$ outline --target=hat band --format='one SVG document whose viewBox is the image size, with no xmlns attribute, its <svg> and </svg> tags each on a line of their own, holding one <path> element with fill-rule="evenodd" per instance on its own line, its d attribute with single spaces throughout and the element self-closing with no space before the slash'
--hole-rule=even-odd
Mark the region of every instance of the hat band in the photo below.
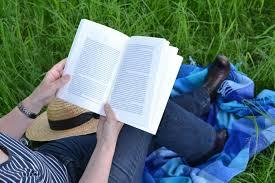
<svg viewBox="0 0 275 183">
<path fill-rule="evenodd" d="M 52 120 L 48 119 L 49 124 L 50 128 L 50 129 L 58 131 L 59 130 L 65 130 L 73 128 L 81 125 L 87 122 L 92 118 L 97 116 L 97 114 L 92 112 L 85 112 L 75 117 L 67 119 L 61 120 Z"/>
</svg>

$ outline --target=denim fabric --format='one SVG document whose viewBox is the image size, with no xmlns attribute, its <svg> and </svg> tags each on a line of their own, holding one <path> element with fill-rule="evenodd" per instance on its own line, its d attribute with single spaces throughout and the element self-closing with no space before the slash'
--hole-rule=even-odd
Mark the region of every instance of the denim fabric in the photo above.
<svg viewBox="0 0 275 183">
<path fill-rule="evenodd" d="M 145 160 L 152 137 L 152 135 L 148 133 L 132 127 L 127 125 L 125 125 L 120 133 L 117 143 L 116 149 L 113 160 L 110 173 L 109 180 L 110 183 L 126 183 L 141 182 L 142 180 L 143 169 L 145 164 Z"/>
<path fill-rule="evenodd" d="M 77 183 L 82 175 L 85 169 L 93 151 L 95 147 L 96 143 L 96 135 L 94 134 L 91 134 L 87 135 L 72 137 L 65 138 L 49 142 L 37 148 L 37 152 L 38 151 L 44 154 L 56 156 L 55 157 L 62 163 L 67 167 L 67 169 L 70 181 L 74 183 Z"/>
<path fill-rule="evenodd" d="M 186 93 L 183 95 L 172 97 L 171 98 L 173 101 L 188 111 L 199 117 L 209 112 L 210 108 L 210 98 L 208 92 L 205 88 L 201 87 L 189 93 Z"/>
<path fill-rule="evenodd" d="M 190 162 L 195 161 L 204 155 L 213 148 L 214 142 L 216 137 L 216 133 L 213 127 L 201 120 L 198 116 L 206 113 L 209 109 L 209 103 L 210 101 L 208 93 L 202 87 L 188 94 L 171 98 L 168 102 L 156 136 L 132 127 L 124 124 L 119 136 L 112 164 L 109 179 L 109 183 L 140 183 L 142 180 L 142 176 L 145 159 L 148 154 L 149 149 L 152 150 L 159 147 L 164 146 L 176 152 L 185 159 Z M 87 135 L 61 139 L 47 143 L 38 148 L 38 151 L 55 156 L 62 163 L 67 167 L 71 181 L 74 182 L 78 182 L 91 156 L 96 144 L 96 138 L 95 134 L 91 134 Z"/>
<path fill-rule="evenodd" d="M 199 159 L 213 148 L 216 137 L 216 132 L 214 128 L 210 125 L 199 118 L 202 115 L 208 112 L 210 108 L 210 98 L 208 92 L 203 88 L 198 88 L 198 89 L 180 96 L 173 97 L 172 96 L 168 102 L 165 110 L 158 130 L 156 136 L 153 137 L 151 146 L 149 152 L 154 150 L 163 146 L 177 153 L 178 155 L 183 157 L 185 161 L 189 163 L 193 163 Z"/>
</svg>

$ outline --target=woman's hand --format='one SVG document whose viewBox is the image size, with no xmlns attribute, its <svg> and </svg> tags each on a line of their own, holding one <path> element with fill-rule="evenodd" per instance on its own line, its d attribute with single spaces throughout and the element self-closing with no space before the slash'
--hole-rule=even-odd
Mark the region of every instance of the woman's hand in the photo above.
<svg viewBox="0 0 275 183">
<path fill-rule="evenodd" d="M 44 78 L 40 84 L 33 92 L 30 96 L 23 101 L 23 104 L 25 107 L 33 112 L 38 113 L 41 109 L 42 107 L 46 105 L 54 98 L 56 93 L 58 89 L 65 85 L 69 80 L 70 79 L 69 75 L 66 75 L 62 76 L 66 60 L 67 59 L 64 59 L 55 65 L 49 70 Z"/>
<path fill-rule="evenodd" d="M 115 152 L 115 148 L 118 136 L 123 125 L 123 123 L 117 121 L 116 117 L 114 113 L 109 104 L 105 104 L 104 108 L 106 117 L 101 116 L 98 124 L 97 131 L 97 143 L 90 160 L 79 182 L 82 183 L 94 182 L 103 183 L 107 183 L 109 176 L 113 157 Z"/>
<path fill-rule="evenodd" d="M 106 116 L 107 117 L 102 116 L 100 117 L 97 129 L 97 145 L 104 145 L 115 146 L 117 141 L 118 136 L 123 125 L 123 123 L 122 123 L 117 120 L 115 115 L 110 105 L 109 104 L 105 104 L 104 108 Z"/>
</svg>

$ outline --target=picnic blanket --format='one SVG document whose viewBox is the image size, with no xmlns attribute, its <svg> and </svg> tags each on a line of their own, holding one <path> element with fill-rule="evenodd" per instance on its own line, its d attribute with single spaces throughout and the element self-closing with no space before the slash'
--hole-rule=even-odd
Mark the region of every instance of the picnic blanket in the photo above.
<svg viewBox="0 0 275 183">
<path fill-rule="evenodd" d="M 211 107 L 209 114 L 203 117 L 204 120 L 214 126 L 216 129 L 227 128 L 229 134 L 229 138 L 226 143 L 222 152 L 214 156 L 203 164 L 195 167 L 191 167 L 186 164 L 183 158 L 178 156 L 175 152 L 169 150 L 164 147 L 158 149 L 149 155 L 146 160 L 144 173 L 143 182 L 148 183 L 205 183 L 209 182 L 214 183 L 218 183 L 229 182 L 232 178 L 246 169 L 249 159 L 254 155 L 272 144 L 275 139 L 275 92 L 270 90 L 264 90 L 254 97 L 254 82 L 244 74 L 238 71 L 236 66 L 231 65 L 231 71 L 228 77 L 222 84 L 218 91 L 218 96 L 217 100 Z M 191 57 L 191 64 L 183 64 L 180 69 L 172 91 L 170 96 L 177 96 L 191 91 L 195 88 L 201 86 L 206 76 L 208 71 L 207 67 L 203 68 L 196 65 Z"/>
</svg>

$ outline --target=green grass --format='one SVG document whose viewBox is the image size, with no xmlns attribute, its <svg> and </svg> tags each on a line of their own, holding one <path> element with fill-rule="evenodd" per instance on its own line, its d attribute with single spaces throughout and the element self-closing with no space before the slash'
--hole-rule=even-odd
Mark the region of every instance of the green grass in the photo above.
<svg viewBox="0 0 275 183">
<path fill-rule="evenodd" d="M 243 62 L 240 69 L 255 81 L 257 93 L 265 88 L 275 90 L 275 23 L 275 5 L 274 0 L 185 0 L 178 1 L 166 0 L 135 0 L 130 1 L 100 0 L 23 0 L 0 0 L 0 117 L 12 109 L 16 104 L 30 93 L 43 77 L 46 71 L 55 63 L 62 58 L 67 57 L 76 29 L 81 18 L 87 18 L 114 28 L 129 35 L 142 35 L 163 37 L 179 48 L 180 54 L 186 58 L 191 55 L 204 65 L 212 61 L 216 54 L 222 53 L 228 56 L 233 63 Z M 275 147 L 274 145 L 251 160 L 247 170 L 231 182 L 275 182 Z"/>
</svg>

